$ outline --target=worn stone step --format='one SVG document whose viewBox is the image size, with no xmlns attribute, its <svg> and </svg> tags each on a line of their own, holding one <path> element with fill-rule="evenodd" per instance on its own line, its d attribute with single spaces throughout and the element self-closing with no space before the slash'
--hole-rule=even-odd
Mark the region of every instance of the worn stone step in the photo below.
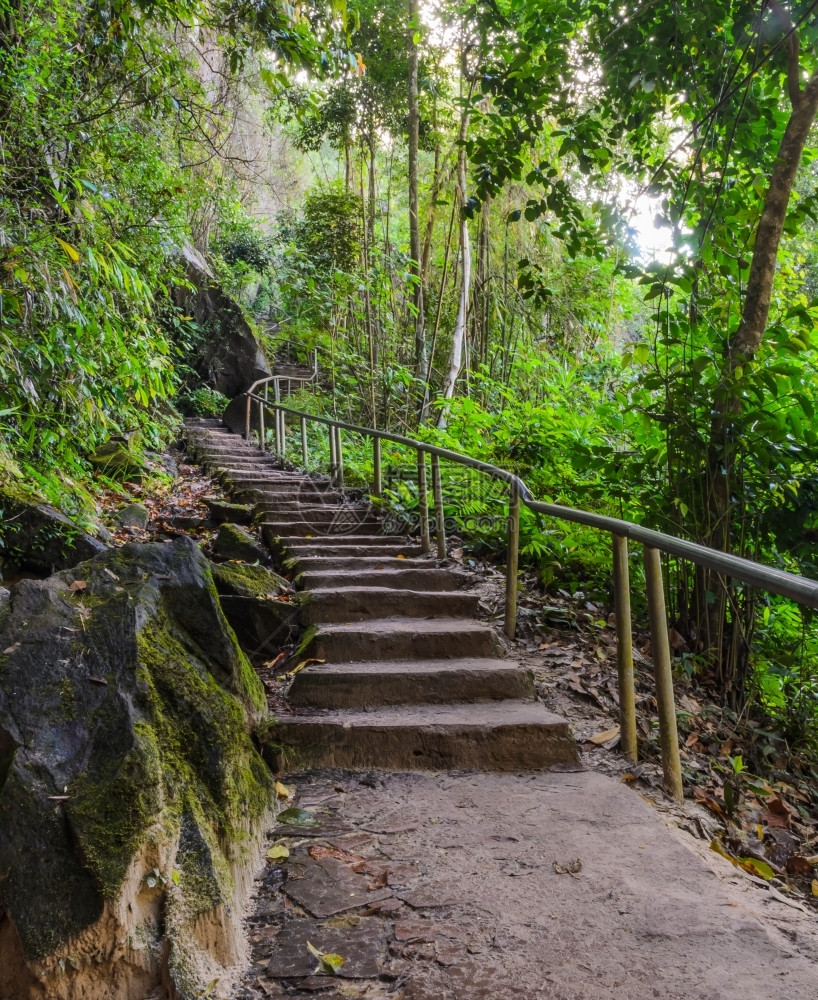
<svg viewBox="0 0 818 1000">
<path fill-rule="evenodd" d="M 376 661 L 309 665 L 294 677 L 287 696 L 288 703 L 296 708 L 337 709 L 355 709 L 414 704 L 479 702 L 512 699 L 535 700 L 534 674 L 510 660 L 483 658 L 459 658 L 447 660 Z"/>
<path fill-rule="evenodd" d="M 316 539 L 325 537 L 334 538 L 341 536 L 370 537 L 378 532 L 382 525 L 376 521 L 357 521 L 340 512 L 334 517 L 330 517 L 320 521 L 316 519 L 305 520 L 299 519 L 291 519 L 276 521 L 265 520 L 263 527 L 270 532 L 271 538 L 279 538 L 284 532 L 290 537 L 300 537 L 308 539 Z"/>
<path fill-rule="evenodd" d="M 244 485 L 252 483 L 264 484 L 268 483 L 285 484 L 297 489 L 301 485 L 313 483 L 308 477 L 296 475 L 283 471 L 273 469 L 265 470 L 242 470 L 226 467 L 220 470 L 221 475 Z"/>
<path fill-rule="evenodd" d="M 360 661 L 420 659 L 447 659 L 465 657 L 495 657 L 502 655 L 503 649 L 497 634 L 489 627 L 477 622 L 454 619 L 388 618 L 354 623 L 325 624 L 317 626 L 300 651 L 307 658 L 317 658 L 338 663 Z"/>
<path fill-rule="evenodd" d="M 465 591 L 443 592 L 407 590 L 399 590 L 376 586 L 368 587 L 359 585 L 356 577 L 354 586 L 337 587 L 330 590 L 314 590 L 304 595 L 300 619 L 303 625 L 338 622 L 359 622 L 392 617 L 457 619 L 471 617 L 477 612 L 478 596 Z"/>
<path fill-rule="evenodd" d="M 393 568 L 391 562 L 388 569 L 381 560 L 376 568 L 368 569 L 359 565 L 365 560 L 355 560 L 350 566 L 331 569 L 319 568 L 300 571 L 296 579 L 297 585 L 302 588 L 319 590 L 348 585 L 351 575 L 349 570 L 353 568 L 355 584 L 362 587 L 379 587 L 400 590 L 450 591 L 457 589 L 465 579 L 462 575 L 446 569 L 438 569 L 432 564 L 426 568 Z M 400 560 L 397 565 L 401 566 L 409 560 Z M 323 559 L 319 564 L 323 566 Z"/>
<path fill-rule="evenodd" d="M 405 543 L 399 544 L 389 542 L 389 536 L 382 536 L 387 540 L 381 544 L 374 544 L 371 536 L 325 535 L 320 537 L 293 536 L 271 541 L 267 540 L 268 547 L 288 558 L 297 556 L 306 557 L 353 554 L 358 559 L 376 557 L 412 557 L 421 555 L 420 546 Z M 364 538 L 365 544 L 355 544 Z"/>
<path fill-rule="evenodd" d="M 367 556 L 350 555 L 345 553 L 315 554 L 296 548 L 288 553 L 287 566 L 297 572 L 314 571 L 353 571 L 360 570 L 366 572 L 382 569 L 412 569 L 427 572 L 437 569 L 436 561 L 428 557 L 408 557 L 400 555 L 385 554 L 380 548 L 375 555 Z"/>
<path fill-rule="evenodd" d="M 490 771 L 515 771 L 541 769 L 556 765 L 579 767 L 577 749 L 566 720 L 546 710 L 541 703 L 515 700 L 463 704 L 390 707 L 367 711 L 341 711 L 324 714 L 299 716 L 279 715 L 275 740 L 294 750 L 294 761 L 300 766 L 401 770 L 438 770 L 471 768 Z"/>
<path fill-rule="evenodd" d="M 313 523 L 317 525 L 335 523 L 342 519 L 352 524 L 372 523 L 375 527 L 372 534 L 377 534 L 382 522 L 371 507 L 339 503 L 326 504 L 317 502 L 315 497 L 310 497 L 307 502 L 296 502 L 296 506 L 285 508 L 268 517 L 265 522 L 278 526 L 288 523 L 286 519 L 291 518 L 293 522 Z"/>
<path fill-rule="evenodd" d="M 376 535 L 352 537 L 335 536 L 328 541 L 334 555 L 337 548 L 346 548 L 352 546 L 359 548 L 384 546 L 384 549 L 395 548 L 400 550 L 411 547 L 421 548 L 415 544 L 407 541 L 406 537 L 401 535 Z M 290 537 L 269 532 L 270 537 L 283 547 L 289 547 L 300 552 L 315 546 L 316 540 L 298 536 Z M 340 551 L 339 555 L 350 556 L 361 555 L 357 551 L 346 553 Z M 380 555 L 380 549 L 373 554 Z"/>
</svg>

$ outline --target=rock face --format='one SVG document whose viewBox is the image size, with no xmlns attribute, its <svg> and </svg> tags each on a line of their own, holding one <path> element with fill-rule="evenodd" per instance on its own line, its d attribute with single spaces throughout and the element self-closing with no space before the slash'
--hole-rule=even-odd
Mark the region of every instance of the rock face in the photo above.
<svg viewBox="0 0 818 1000">
<path fill-rule="evenodd" d="M 203 381 L 231 399 L 247 389 L 255 381 L 271 374 L 268 364 L 250 326 L 244 316 L 241 307 L 220 288 L 201 266 L 189 259 L 187 275 L 195 290 L 178 286 L 173 291 L 174 302 L 177 306 L 193 316 L 199 329 L 204 333 L 203 342 L 196 356 L 187 360 Z"/>
<path fill-rule="evenodd" d="M 259 543 L 255 536 L 239 525 L 230 523 L 223 523 L 213 543 L 213 551 L 215 556 L 222 559 L 236 559 L 246 562 L 268 562 L 270 558 L 269 554 Z"/>
<path fill-rule="evenodd" d="M 212 564 L 212 570 L 222 608 L 242 647 L 254 662 L 269 661 L 285 646 L 292 642 L 300 631 L 299 625 L 300 603 L 296 600 L 278 600 L 283 595 L 289 595 L 292 585 L 267 567 L 229 562 Z"/>
<path fill-rule="evenodd" d="M 0 561 L 7 561 L 22 569 L 46 574 L 73 566 L 106 550 L 104 544 L 81 529 L 62 513 L 47 505 L 26 502 L 0 489 Z"/>
<path fill-rule="evenodd" d="M 179 1000 L 192 1000 L 213 979 L 230 982 L 231 968 L 244 959 L 241 912 L 260 841 L 273 809 L 272 780 L 248 733 L 265 715 L 264 692 L 221 612 L 207 561 L 193 542 L 184 537 L 170 544 L 127 545 L 42 581 L 22 581 L 12 591 L 0 637 L 0 819 L 0 998 L 21 1000 L 139 1000 L 162 983 Z"/>
</svg>

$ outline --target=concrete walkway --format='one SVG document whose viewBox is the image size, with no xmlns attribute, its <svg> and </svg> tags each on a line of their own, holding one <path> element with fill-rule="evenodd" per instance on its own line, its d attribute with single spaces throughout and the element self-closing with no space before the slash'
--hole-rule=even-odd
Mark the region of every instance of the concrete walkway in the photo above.
<svg viewBox="0 0 818 1000">
<path fill-rule="evenodd" d="M 287 863 L 270 863 L 258 883 L 256 910 L 249 927 L 255 962 L 236 998 L 335 996 L 421 1000 L 608 1000 L 613 997 L 625 1000 L 814 1000 L 818 993 L 818 924 L 812 916 L 759 886 L 684 833 L 671 831 L 657 810 L 632 789 L 593 771 L 513 775 L 481 773 L 440 774 L 323 772 L 296 778 L 298 804 L 313 811 L 320 826 L 299 828 L 280 824 L 273 839 L 291 849 Z M 305 943 L 347 958 L 338 978 L 311 975 L 316 966 Z"/>
</svg>

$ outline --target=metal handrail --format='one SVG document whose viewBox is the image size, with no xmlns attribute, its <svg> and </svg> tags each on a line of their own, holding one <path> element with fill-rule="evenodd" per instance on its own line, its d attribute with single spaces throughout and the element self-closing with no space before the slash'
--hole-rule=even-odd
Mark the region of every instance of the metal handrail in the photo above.
<svg viewBox="0 0 818 1000">
<path fill-rule="evenodd" d="M 251 399 L 259 399 L 254 390 L 263 386 L 264 390 L 264 402 L 268 403 L 268 393 L 270 383 L 274 388 L 274 400 L 276 404 L 280 403 L 280 388 L 281 382 L 287 382 L 288 393 L 290 388 L 290 383 L 295 382 L 303 384 L 316 381 L 318 374 L 318 350 L 314 349 L 313 370 L 311 375 L 307 377 L 274 374 L 258 380 L 253 383 L 246 392 L 247 400 L 245 419 L 245 438 L 249 439 L 251 419 Z M 277 452 L 281 450 L 285 432 L 280 415 L 276 410 L 275 440 Z M 263 409 L 259 408 L 260 445 L 263 453 L 265 447 L 265 434 Z"/>
<path fill-rule="evenodd" d="M 635 761 L 637 752 L 627 543 L 630 539 L 643 545 L 664 774 L 666 789 L 679 800 L 683 795 L 672 681 L 672 672 L 660 555 L 661 551 L 813 608 L 818 608 L 818 582 L 620 519 L 536 500 L 525 482 L 513 473 L 492 464 L 432 444 L 387 431 L 360 426 L 336 419 L 307 413 L 265 399 L 249 390 L 247 395 L 248 411 L 253 400 L 259 405 L 259 427 L 263 439 L 263 408 L 274 409 L 283 431 L 280 443 L 277 438 L 277 453 L 286 458 L 286 430 L 282 424 L 285 414 L 300 419 L 303 464 L 307 461 L 306 421 L 321 423 L 330 428 L 330 459 L 333 482 L 343 486 L 342 430 L 372 438 L 374 450 L 374 496 L 381 496 L 381 440 L 413 448 L 418 454 L 419 499 L 422 549 L 431 551 L 428 502 L 426 494 L 426 455 L 431 456 L 435 523 L 438 557 L 445 558 L 446 551 L 439 463 L 442 459 L 489 475 L 510 485 L 505 631 L 510 638 L 515 635 L 520 503 L 535 512 L 611 533 L 613 544 L 613 569 L 620 704 L 621 745 L 625 754 Z"/>
</svg>

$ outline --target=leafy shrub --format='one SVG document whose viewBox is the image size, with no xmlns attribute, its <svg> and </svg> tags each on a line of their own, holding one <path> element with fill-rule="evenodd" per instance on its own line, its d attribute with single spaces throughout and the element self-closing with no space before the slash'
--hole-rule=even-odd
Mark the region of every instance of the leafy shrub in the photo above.
<svg viewBox="0 0 818 1000">
<path fill-rule="evenodd" d="M 216 390 L 209 387 L 200 387 L 178 397 L 176 404 L 180 412 L 186 416 L 213 417 L 220 417 L 223 413 L 230 401 L 226 396 Z"/>
</svg>

